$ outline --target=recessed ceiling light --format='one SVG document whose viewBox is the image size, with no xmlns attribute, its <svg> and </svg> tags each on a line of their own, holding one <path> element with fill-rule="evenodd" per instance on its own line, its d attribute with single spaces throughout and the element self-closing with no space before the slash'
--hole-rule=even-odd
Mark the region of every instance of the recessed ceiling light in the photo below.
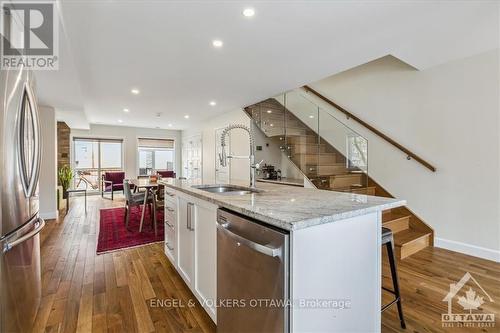
<svg viewBox="0 0 500 333">
<path fill-rule="evenodd" d="M 255 14 L 255 10 L 252 8 L 245 8 L 242 13 L 246 17 L 253 17 Z"/>
<path fill-rule="evenodd" d="M 275 125 L 271 123 L 270 126 L 273 127 Z"/>
<path fill-rule="evenodd" d="M 217 104 L 216 101 L 210 101 L 209 104 L 211 106 L 215 106 Z"/>
<path fill-rule="evenodd" d="M 212 43 L 213 46 L 217 48 L 219 48 L 223 46 L 223 42 L 220 40 L 213 40 Z"/>
<path fill-rule="evenodd" d="M 315 117 L 312 115 L 310 115 L 309 118 L 313 119 Z"/>
<path fill-rule="evenodd" d="M 132 90 L 131 88 L 131 93 L 135 95 L 138 95 L 140 93 L 139 89 L 135 88 L 133 88 Z"/>
<path fill-rule="evenodd" d="M 172 124 L 168 124 L 168 127 L 172 127 L 173 125 Z"/>
<path fill-rule="evenodd" d="M 272 113 L 272 110 L 267 110 L 267 113 Z"/>
<path fill-rule="evenodd" d="M 128 108 L 124 108 L 123 111 L 123 112 L 128 113 L 129 111 L 129 109 Z"/>
<path fill-rule="evenodd" d="M 118 122 L 119 123 L 123 123 L 123 120 L 119 119 Z"/>
<path fill-rule="evenodd" d="M 184 117 L 185 119 L 189 119 L 190 116 L 189 115 L 185 115 Z"/>
</svg>

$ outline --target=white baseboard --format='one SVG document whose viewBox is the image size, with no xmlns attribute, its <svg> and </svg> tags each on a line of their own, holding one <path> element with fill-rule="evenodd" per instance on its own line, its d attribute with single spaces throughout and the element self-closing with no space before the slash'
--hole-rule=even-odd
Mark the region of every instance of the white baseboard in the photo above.
<svg viewBox="0 0 500 333">
<path fill-rule="evenodd" d="M 500 262 L 500 251 L 464 243 L 456 241 L 449 240 L 436 237 L 435 240 L 434 246 L 457 252 L 497 262 Z"/>
<path fill-rule="evenodd" d="M 56 211 L 54 212 L 40 212 L 39 215 L 41 218 L 46 219 L 56 219 L 58 216 L 58 212 Z"/>
</svg>

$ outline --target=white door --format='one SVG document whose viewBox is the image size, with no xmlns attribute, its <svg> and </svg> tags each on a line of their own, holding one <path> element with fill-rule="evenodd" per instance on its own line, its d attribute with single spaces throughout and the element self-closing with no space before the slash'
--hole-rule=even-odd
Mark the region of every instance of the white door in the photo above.
<svg viewBox="0 0 500 333">
<path fill-rule="evenodd" d="M 191 286 L 193 282 L 194 274 L 194 219 L 193 212 L 194 214 L 194 206 L 187 198 L 179 196 L 178 207 L 178 232 L 177 230 L 178 238 L 177 246 L 178 250 L 178 264 L 179 272 L 187 284 Z"/>
<path fill-rule="evenodd" d="M 216 312 L 215 301 L 217 296 L 216 292 L 217 282 L 216 278 L 217 262 L 217 233 L 216 229 L 217 207 L 212 205 L 203 203 L 204 204 L 196 204 L 195 209 L 196 223 L 195 244 L 195 292 L 199 298 L 201 298 L 200 302 L 213 320 L 216 321 Z"/>
<path fill-rule="evenodd" d="M 219 157 L 222 152 L 221 139 L 221 135 L 224 128 L 220 128 L 215 130 L 215 146 L 216 144 L 215 151 L 216 154 L 215 159 L 215 182 L 218 184 L 226 184 L 230 182 L 230 159 L 227 160 L 227 164 L 225 167 L 221 166 Z M 230 137 L 229 134 L 226 138 L 226 154 L 230 154 Z"/>
<path fill-rule="evenodd" d="M 183 177 L 188 179 L 197 181 L 202 182 L 202 139 L 201 135 L 197 135 L 186 139 L 183 143 L 182 155 L 183 173 Z"/>
<path fill-rule="evenodd" d="M 202 141 L 201 136 L 197 136 L 192 138 L 192 172 L 191 179 L 202 182 L 201 181 L 202 177 L 201 167 L 202 155 Z"/>
<path fill-rule="evenodd" d="M 183 142 L 182 145 L 182 151 L 181 155 L 182 163 L 182 169 L 181 171 L 182 177 L 188 178 L 188 144 L 187 142 Z"/>
</svg>

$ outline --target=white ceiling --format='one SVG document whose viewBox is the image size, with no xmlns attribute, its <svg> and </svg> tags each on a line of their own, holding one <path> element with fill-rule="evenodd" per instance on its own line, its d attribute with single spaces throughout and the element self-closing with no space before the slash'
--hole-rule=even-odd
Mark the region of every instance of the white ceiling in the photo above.
<svg viewBox="0 0 500 333">
<path fill-rule="evenodd" d="M 497 1 L 362 1 L 256 1 L 252 2 L 206 1 L 108 1 L 60 0 L 63 31 L 60 35 L 60 71 L 37 72 L 39 96 L 41 103 L 55 107 L 59 118 L 67 121 L 71 127 L 86 127 L 90 123 L 163 128 L 183 129 L 218 114 L 248 105 L 287 90 L 309 83 L 389 54 L 395 55 L 418 70 L 499 47 L 499 6 Z M 244 18 L 242 9 L 253 6 L 257 14 L 251 18 Z M 225 46 L 216 50 L 211 43 L 213 39 L 222 39 Z M 134 86 L 142 92 L 136 96 L 129 93 Z M 215 107 L 208 105 L 211 100 L 218 101 Z M 130 109 L 129 113 L 123 113 L 122 108 Z M 189 120 L 183 119 L 186 114 L 191 115 Z"/>
</svg>

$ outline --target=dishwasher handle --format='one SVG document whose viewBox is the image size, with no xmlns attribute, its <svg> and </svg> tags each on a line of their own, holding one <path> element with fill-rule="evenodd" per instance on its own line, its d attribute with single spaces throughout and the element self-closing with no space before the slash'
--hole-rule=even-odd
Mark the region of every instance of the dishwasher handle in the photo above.
<svg viewBox="0 0 500 333">
<path fill-rule="evenodd" d="M 279 257 L 281 254 L 281 247 L 271 247 L 254 242 L 235 233 L 228 229 L 230 223 L 222 223 L 218 221 L 217 224 L 217 228 L 225 232 L 228 236 L 237 241 L 238 245 L 242 244 L 258 252 L 271 257 Z"/>
</svg>

